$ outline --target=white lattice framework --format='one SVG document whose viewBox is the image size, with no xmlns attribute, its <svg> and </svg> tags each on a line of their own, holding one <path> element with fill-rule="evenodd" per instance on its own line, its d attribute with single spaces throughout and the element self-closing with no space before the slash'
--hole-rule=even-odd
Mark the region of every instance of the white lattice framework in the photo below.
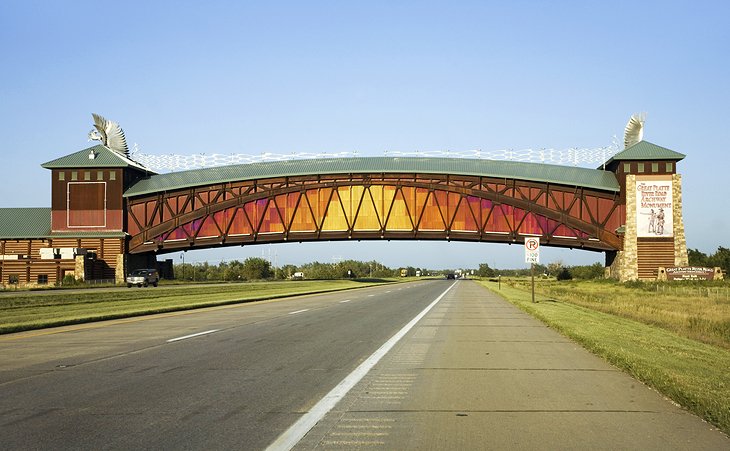
<svg viewBox="0 0 730 451">
<path fill-rule="evenodd" d="M 518 150 L 508 149 L 488 151 L 477 150 L 457 151 L 386 151 L 383 156 L 390 157 L 453 158 L 464 158 L 529 162 L 573 166 L 589 166 L 596 167 L 604 163 L 620 150 L 617 142 L 608 146 L 592 148 L 548 149 L 526 149 Z M 333 158 L 373 157 L 377 155 L 364 155 L 357 152 L 313 153 L 296 153 L 286 154 L 262 153 L 258 155 L 242 154 L 207 154 L 203 153 L 190 155 L 173 154 L 161 155 L 153 155 L 139 152 L 135 144 L 135 149 L 131 154 L 132 159 L 157 172 L 171 172 L 212 167 L 265 162 Z"/>
</svg>

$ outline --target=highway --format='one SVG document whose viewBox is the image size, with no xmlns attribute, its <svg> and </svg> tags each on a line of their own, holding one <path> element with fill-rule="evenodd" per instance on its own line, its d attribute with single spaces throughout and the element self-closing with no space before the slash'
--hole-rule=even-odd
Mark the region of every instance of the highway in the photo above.
<svg viewBox="0 0 730 451">
<path fill-rule="evenodd" d="M 444 291 L 452 282 L 434 281 L 373 288 L 148 317 L 9 335 L 0 337 L 0 434 L 5 449 L 136 449 L 262 449 L 365 359 Z"/>
<path fill-rule="evenodd" d="M 367 449 L 730 449 L 728 437 L 470 280 L 416 282 L 136 318 L 0 336 L 0 434 L 4 449 L 230 449 L 256 450 Z"/>
</svg>

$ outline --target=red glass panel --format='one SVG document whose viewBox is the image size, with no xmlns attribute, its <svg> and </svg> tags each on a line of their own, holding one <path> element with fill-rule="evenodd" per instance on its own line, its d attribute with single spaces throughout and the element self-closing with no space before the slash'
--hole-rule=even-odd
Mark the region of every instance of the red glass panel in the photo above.
<svg viewBox="0 0 730 451">
<path fill-rule="evenodd" d="M 249 222 L 242 208 L 235 208 L 233 214 L 232 218 L 230 220 L 230 225 L 228 235 L 249 235 L 253 233 L 253 228 Z"/>
</svg>

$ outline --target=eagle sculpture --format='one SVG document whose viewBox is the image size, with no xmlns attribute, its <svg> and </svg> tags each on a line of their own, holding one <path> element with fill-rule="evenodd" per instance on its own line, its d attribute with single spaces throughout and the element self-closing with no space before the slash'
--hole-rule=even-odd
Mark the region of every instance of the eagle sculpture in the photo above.
<svg viewBox="0 0 730 451">
<path fill-rule="evenodd" d="M 624 143 L 625 145 L 624 150 L 643 140 L 643 130 L 645 119 L 645 113 L 640 113 L 638 114 L 633 114 L 626 125 L 624 137 Z"/>
<path fill-rule="evenodd" d="M 118 123 L 106 119 L 98 114 L 92 113 L 95 128 L 90 131 L 88 135 L 89 140 L 96 140 L 101 141 L 102 144 L 111 150 L 121 154 L 129 158 L 129 151 L 124 133 Z"/>
</svg>

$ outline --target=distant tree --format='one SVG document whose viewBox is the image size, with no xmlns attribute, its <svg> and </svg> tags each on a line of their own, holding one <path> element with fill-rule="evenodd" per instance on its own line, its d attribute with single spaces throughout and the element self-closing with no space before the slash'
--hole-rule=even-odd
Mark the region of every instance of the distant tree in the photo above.
<svg viewBox="0 0 730 451">
<path fill-rule="evenodd" d="M 707 266 L 714 266 L 721 267 L 723 271 L 727 273 L 730 269 L 730 249 L 722 247 L 718 247 L 718 250 L 709 258 L 711 265 Z"/>
<path fill-rule="evenodd" d="M 595 279 L 602 279 L 605 273 L 604 266 L 600 263 L 597 262 L 592 265 L 582 266 L 574 266 L 570 268 L 570 272 L 574 278 L 586 280 Z"/>
<path fill-rule="evenodd" d="M 272 275 L 270 262 L 262 258 L 255 257 L 251 257 L 246 259 L 243 263 L 241 272 L 243 277 L 248 280 L 270 279 Z"/>
<path fill-rule="evenodd" d="M 481 277 L 492 277 L 495 275 L 495 271 L 491 268 L 489 266 L 487 263 L 481 263 L 483 264 L 479 264 L 479 267 L 477 271 L 477 275 Z"/>
<path fill-rule="evenodd" d="M 570 271 L 567 267 L 563 267 L 557 275 L 557 280 L 562 281 L 568 280 L 572 280 L 573 277 Z"/>
<path fill-rule="evenodd" d="M 287 279 L 292 277 L 294 273 L 298 272 L 298 268 L 294 265 L 288 264 L 276 269 L 275 279 Z"/>
<path fill-rule="evenodd" d="M 557 261 L 552 262 L 547 265 L 545 273 L 551 276 L 557 277 L 557 276 L 561 270 L 562 270 L 565 265 L 564 264 L 561 260 L 557 260 Z"/>
<path fill-rule="evenodd" d="M 710 266 L 709 258 L 706 254 L 696 249 L 688 249 L 688 261 L 690 266 Z"/>
<path fill-rule="evenodd" d="M 311 279 L 333 279 L 337 278 L 334 266 L 332 264 L 322 263 L 316 261 L 314 262 L 305 264 L 300 267 L 300 270 L 304 273 L 306 278 Z"/>
</svg>

